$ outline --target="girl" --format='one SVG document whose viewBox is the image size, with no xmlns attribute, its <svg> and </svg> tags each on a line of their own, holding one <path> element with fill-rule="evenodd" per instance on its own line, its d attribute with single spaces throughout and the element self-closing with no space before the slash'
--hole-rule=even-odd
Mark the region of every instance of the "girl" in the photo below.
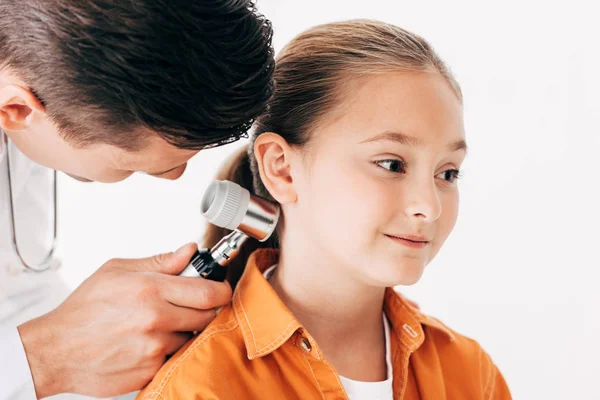
<svg viewBox="0 0 600 400">
<path fill-rule="evenodd" d="M 249 151 L 238 154 L 218 178 L 233 180 L 257 194 L 278 202 L 283 210 L 277 238 L 248 257 L 241 254 L 230 268 L 228 279 L 235 289 L 232 303 L 221 311 L 215 322 L 171 359 L 140 396 L 145 399 L 437 399 L 510 399 L 509 391 L 499 371 L 477 343 L 460 335 L 416 309 L 391 288 L 397 285 L 410 285 L 417 282 L 454 227 L 458 208 L 457 177 L 466 152 L 460 87 L 447 68 L 425 40 L 398 27 L 379 22 L 359 20 L 318 26 L 296 37 L 279 55 L 275 73 L 276 89 L 266 114 L 259 118 Z M 210 226 L 205 244 L 208 248 L 228 232 Z M 246 265 L 242 276 L 240 262 Z"/>
</svg>

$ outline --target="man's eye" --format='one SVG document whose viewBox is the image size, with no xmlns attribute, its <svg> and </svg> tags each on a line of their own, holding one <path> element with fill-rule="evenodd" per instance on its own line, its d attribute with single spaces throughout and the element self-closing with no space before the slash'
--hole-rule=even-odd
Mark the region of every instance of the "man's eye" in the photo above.
<svg viewBox="0 0 600 400">
<path fill-rule="evenodd" d="M 449 169 L 437 175 L 437 177 L 446 181 L 450 183 L 454 183 L 455 181 L 461 177 L 460 171 L 456 169 Z"/>
<path fill-rule="evenodd" d="M 391 160 L 383 160 L 375 162 L 377 165 L 391 172 L 397 173 L 401 173 L 405 172 L 405 163 L 401 160 L 393 159 L 389 159 Z"/>
</svg>

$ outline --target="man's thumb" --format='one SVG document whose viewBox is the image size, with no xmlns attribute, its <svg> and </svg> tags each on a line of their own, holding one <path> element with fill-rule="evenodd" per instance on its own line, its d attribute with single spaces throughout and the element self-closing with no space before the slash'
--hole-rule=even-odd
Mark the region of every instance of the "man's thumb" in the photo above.
<svg viewBox="0 0 600 400">
<path fill-rule="evenodd" d="M 196 243 L 188 243 L 172 253 L 159 254 L 144 260 L 141 260 L 142 268 L 150 272 L 156 272 L 174 275 L 179 274 L 189 263 L 194 253 L 197 251 L 198 247 Z"/>
</svg>

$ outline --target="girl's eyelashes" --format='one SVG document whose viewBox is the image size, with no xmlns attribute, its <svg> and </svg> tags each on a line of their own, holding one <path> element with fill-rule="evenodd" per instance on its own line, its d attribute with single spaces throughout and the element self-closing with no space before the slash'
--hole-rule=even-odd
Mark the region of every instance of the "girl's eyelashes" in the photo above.
<svg viewBox="0 0 600 400">
<path fill-rule="evenodd" d="M 379 160 L 374 162 L 378 167 L 386 170 L 392 173 L 401 174 L 406 173 L 406 164 L 403 160 L 399 159 L 385 159 L 383 160 Z M 456 182 L 456 180 L 461 178 L 462 176 L 459 169 L 451 168 L 436 175 L 436 177 L 445 181 L 451 184 Z"/>
<path fill-rule="evenodd" d="M 387 160 L 383 160 L 375 161 L 375 162 L 379 167 L 391 172 L 396 173 L 404 173 L 406 164 L 403 160 L 397 159 L 385 159 Z"/>
<path fill-rule="evenodd" d="M 437 177 L 444 180 L 449 183 L 455 183 L 457 179 L 459 179 L 462 177 L 461 172 L 457 169 L 448 169 L 437 175 Z"/>
</svg>

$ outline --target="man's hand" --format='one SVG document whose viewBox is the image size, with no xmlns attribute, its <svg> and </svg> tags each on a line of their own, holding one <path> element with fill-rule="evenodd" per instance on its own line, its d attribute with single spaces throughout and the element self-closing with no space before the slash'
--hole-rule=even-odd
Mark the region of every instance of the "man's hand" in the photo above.
<svg viewBox="0 0 600 400">
<path fill-rule="evenodd" d="M 228 303 L 231 296 L 231 289 L 228 283 L 217 282 L 196 278 L 174 276 L 185 268 L 198 246 L 189 244 L 175 252 L 137 260 L 114 259 L 109 261 L 88 279 L 61 305 L 50 313 L 21 325 L 19 329 L 31 370 L 38 398 L 61 393 L 76 393 L 99 397 L 115 396 L 140 389 L 150 381 L 169 355 L 177 351 L 190 337 L 189 332 L 203 330 L 216 315 L 214 308 Z"/>
</svg>

